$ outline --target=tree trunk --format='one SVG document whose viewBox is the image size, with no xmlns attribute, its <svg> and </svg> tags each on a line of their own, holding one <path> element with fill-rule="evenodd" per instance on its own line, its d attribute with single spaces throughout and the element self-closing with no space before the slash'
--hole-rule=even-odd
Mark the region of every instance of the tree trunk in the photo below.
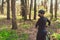
<svg viewBox="0 0 60 40">
<path fill-rule="evenodd" d="M 17 29 L 16 17 L 15 13 L 16 15 L 15 8 L 15 0 L 11 0 L 11 4 L 12 16 L 12 29 Z"/>
<path fill-rule="evenodd" d="M 25 0 L 25 5 L 24 3 L 25 8 L 24 6 L 25 10 L 24 20 L 27 20 L 27 12 L 28 14 L 27 5 L 27 0 Z"/>
<path fill-rule="evenodd" d="M 7 20 L 10 20 L 10 0 L 7 0 Z"/>
<path fill-rule="evenodd" d="M 30 13 L 30 0 L 27 0 L 27 2 L 28 14 Z"/>
<path fill-rule="evenodd" d="M 3 9 L 4 5 L 4 0 L 2 0 L 1 12 L 1 14 L 4 14 L 4 7 Z"/>
<path fill-rule="evenodd" d="M 53 0 L 51 0 L 50 9 L 51 16 L 50 19 L 51 21 L 53 18 Z"/>
<path fill-rule="evenodd" d="M 3 14 L 1 13 L 2 7 L 2 0 L 0 0 L 0 13 Z"/>
<path fill-rule="evenodd" d="M 36 0 L 34 0 L 34 20 L 36 20 Z"/>
<path fill-rule="evenodd" d="M 30 21 L 31 19 L 31 13 L 33 2 L 33 0 L 31 0 L 30 7 L 29 19 Z"/>
<path fill-rule="evenodd" d="M 58 8 L 57 0 L 55 2 L 55 18 L 57 21 L 57 6 Z"/>
<path fill-rule="evenodd" d="M 44 6 L 47 12 L 47 1 L 49 0 L 44 0 Z"/>
<path fill-rule="evenodd" d="M 25 0 L 21 0 L 21 12 L 23 13 L 21 13 L 24 20 L 27 20 L 27 1 Z"/>
<path fill-rule="evenodd" d="M 21 10 L 22 18 L 24 19 L 25 12 L 24 5 L 24 0 L 21 0 Z"/>
</svg>

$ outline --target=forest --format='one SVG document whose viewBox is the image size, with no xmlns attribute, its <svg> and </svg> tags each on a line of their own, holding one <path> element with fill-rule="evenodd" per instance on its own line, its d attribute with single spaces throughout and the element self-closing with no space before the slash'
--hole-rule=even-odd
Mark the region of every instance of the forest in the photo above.
<svg viewBox="0 0 60 40">
<path fill-rule="evenodd" d="M 48 26 L 46 22 L 46 24 L 48 27 L 46 28 L 48 32 L 48 35 L 46 36 L 46 40 L 60 40 L 60 13 L 59 15 L 60 11 L 60 0 L 0 0 L 0 40 L 36 40 L 36 36 L 37 32 L 38 29 L 35 28 L 36 22 L 37 22 L 39 18 L 38 15 L 38 11 L 40 10 L 44 10 L 45 11 L 45 15 L 43 15 L 51 21 L 51 25 L 49 26 Z"/>
</svg>

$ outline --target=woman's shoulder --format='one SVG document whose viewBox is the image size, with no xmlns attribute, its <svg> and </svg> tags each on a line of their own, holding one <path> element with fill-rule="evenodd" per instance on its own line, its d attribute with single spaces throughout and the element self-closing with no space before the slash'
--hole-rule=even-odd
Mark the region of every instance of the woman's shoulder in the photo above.
<svg viewBox="0 0 60 40">
<path fill-rule="evenodd" d="M 44 17 L 44 20 L 48 20 L 48 18 L 46 17 Z"/>
</svg>

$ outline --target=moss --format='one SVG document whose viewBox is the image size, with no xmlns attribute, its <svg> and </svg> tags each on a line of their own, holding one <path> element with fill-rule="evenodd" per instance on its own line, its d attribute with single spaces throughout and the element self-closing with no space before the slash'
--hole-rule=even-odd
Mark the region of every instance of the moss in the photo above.
<svg viewBox="0 0 60 40">
<path fill-rule="evenodd" d="M 23 32 L 22 34 L 21 32 L 20 39 L 21 40 L 28 40 L 29 35 L 28 34 Z"/>
<path fill-rule="evenodd" d="M 5 30 L 1 30 L 0 33 L 0 40 L 17 40 L 19 36 L 17 34 L 15 30 L 9 30 L 3 29 Z"/>
<path fill-rule="evenodd" d="M 58 40 L 60 40 L 60 34 L 56 33 L 53 33 L 52 36 L 53 36 Z"/>
</svg>

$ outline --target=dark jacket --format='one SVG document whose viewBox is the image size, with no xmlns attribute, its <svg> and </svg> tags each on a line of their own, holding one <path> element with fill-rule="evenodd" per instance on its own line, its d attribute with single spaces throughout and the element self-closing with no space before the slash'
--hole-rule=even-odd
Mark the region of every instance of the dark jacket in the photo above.
<svg viewBox="0 0 60 40">
<path fill-rule="evenodd" d="M 37 37 L 36 35 L 36 40 L 46 40 L 46 37 L 47 33 L 45 29 L 46 29 L 46 23 L 48 22 L 49 27 L 50 26 L 50 22 L 47 18 L 43 17 L 39 18 L 36 24 L 36 28 L 38 28 Z"/>
<path fill-rule="evenodd" d="M 38 26 L 38 30 L 43 30 L 47 27 L 46 26 L 47 21 L 49 26 L 50 26 L 50 22 L 47 18 L 43 17 L 40 17 L 37 22 L 36 25 L 36 29 Z"/>
</svg>

